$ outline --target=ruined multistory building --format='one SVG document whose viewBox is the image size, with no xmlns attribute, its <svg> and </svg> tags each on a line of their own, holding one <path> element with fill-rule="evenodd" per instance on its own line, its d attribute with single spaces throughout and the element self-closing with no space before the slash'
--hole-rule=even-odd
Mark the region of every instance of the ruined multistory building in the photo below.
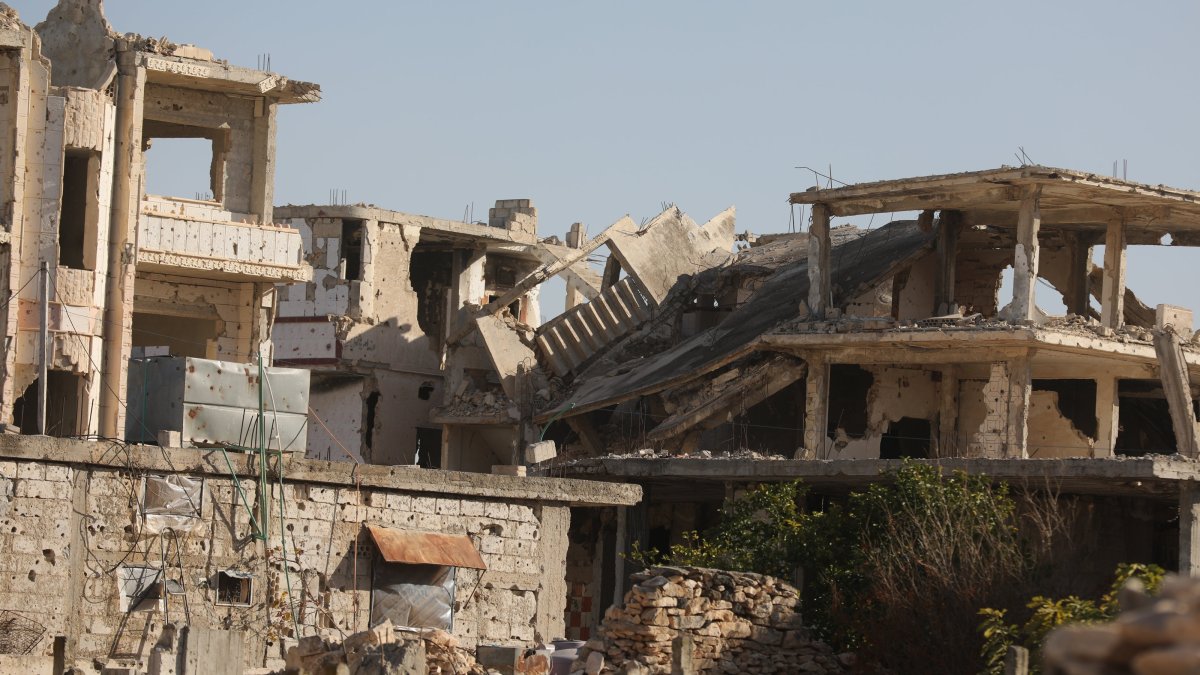
<svg viewBox="0 0 1200 675">
<path fill-rule="evenodd" d="M 873 481 L 907 457 L 1078 497 L 1077 552 L 1062 561 L 1084 581 L 1103 577 L 1121 560 L 1148 560 L 1195 572 L 1200 555 L 1195 391 L 1200 381 L 1200 357 L 1188 308 L 1146 305 L 1125 285 L 1127 246 L 1192 246 L 1200 229 L 1200 193 L 1070 171 L 1028 166 L 804 191 L 791 195 L 792 203 L 812 208 L 808 232 L 757 237 L 747 249 L 684 276 L 672 275 L 654 309 L 623 337 L 574 332 L 540 356 L 564 384 L 534 417 L 562 453 L 543 473 L 640 482 L 646 500 L 617 522 L 573 522 L 573 549 L 583 556 L 575 574 L 585 595 L 597 587 L 585 553 L 598 547 L 664 547 L 713 523 L 724 499 L 757 482 L 802 479 L 819 494 L 835 496 Z M 905 211 L 918 217 L 862 229 L 833 223 L 834 217 L 881 216 Z M 658 261 L 617 257 L 631 277 L 642 280 L 662 271 Z M 671 250 L 686 250 L 697 229 L 672 234 Z M 1038 298 L 1060 300 L 1066 313 L 1055 317 L 1038 307 Z"/>
<path fill-rule="evenodd" d="M 528 199 L 497 200 L 487 222 L 458 222 L 364 206 L 335 205 L 278 207 L 275 214 L 300 232 L 314 278 L 308 283 L 281 287 L 274 337 L 276 364 L 306 367 L 312 372 L 311 405 L 319 420 L 309 432 L 309 457 L 490 472 L 492 465 L 513 465 L 512 451 L 518 450 L 519 416 L 507 362 L 494 363 L 477 333 L 451 344 L 451 336 L 481 307 L 510 294 L 502 309 L 504 331 L 489 333 L 508 337 L 512 326 L 538 327 L 541 313 L 537 285 L 513 291 L 519 281 L 569 255 L 571 247 L 537 237 L 537 210 Z M 558 271 L 578 294 L 595 293 L 599 280 L 583 261 Z"/>
<path fill-rule="evenodd" d="M 319 87 L 273 73 L 230 65 L 200 48 L 116 33 L 106 22 L 98 0 L 62 2 L 33 30 L 11 18 L 0 29 L 0 130 L 14 145 L 0 157 L 1 290 L 14 298 L 3 307 L 6 347 L 0 378 L 0 417 L 28 433 L 39 430 L 39 400 L 45 398 L 45 433 L 61 436 L 98 435 L 118 438 L 124 433 L 128 361 L 135 346 L 165 347 L 173 354 L 244 362 L 271 357 L 270 332 L 277 284 L 309 279 L 298 230 L 277 225 L 272 210 L 277 107 L 319 100 Z M 171 197 L 147 194 L 147 162 L 156 144 L 178 139 L 198 139 L 211 147 L 207 193 Z M 45 382 L 38 367 L 46 361 Z"/>
<path fill-rule="evenodd" d="M 578 289 L 599 284 L 583 267 L 559 264 L 568 247 L 537 239 L 536 211 L 527 199 L 498 202 L 487 224 L 456 223 L 362 207 L 272 207 L 277 106 L 319 100 L 319 87 L 270 72 L 233 66 L 201 48 L 112 31 L 99 0 L 62 0 L 35 29 L 0 2 L 0 287 L 6 340 L 0 380 L 0 518 L 0 672 L 140 672 L 155 667 L 154 641 L 214 640 L 224 667 L 282 667 L 285 650 L 303 637 L 339 637 L 382 622 L 444 629 L 469 649 L 484 643 L 515 653 L 565 634 L 567 532 L 576 512 L 610 519 L 641 496 L 635 485 L 434 471 L 457 446 L 442 425 L 466 428 L 460 406 L 479 397 L 503 397 L 502 377 L 474 335 L 450 340 L 482 306 L 504 299 L 504 326 L 538 325 L 537 288 L 522 279 L 553 264 Z M 147 194 L 156 174 L 197 168 L 155 164 L 156 149 L 183 139 L 204 145 L 206 186 L 184 197 Z M 521 422 L 505 405 L 462 445 L 498 458 L 514 446 Z M 278 435 L 286 416 L 301 427 L 311 419 L 309 460 Z M 305 370 L 290 371 L 301 385 L 285 392 L 285 378 L 267 376 L 274 362 L 312 369 L 311 411 Z M 162 408 L 192 431 L 145 425 Z M 219 423 L 241 435 L 213 440 L 196 427 Z"/>
</svg>

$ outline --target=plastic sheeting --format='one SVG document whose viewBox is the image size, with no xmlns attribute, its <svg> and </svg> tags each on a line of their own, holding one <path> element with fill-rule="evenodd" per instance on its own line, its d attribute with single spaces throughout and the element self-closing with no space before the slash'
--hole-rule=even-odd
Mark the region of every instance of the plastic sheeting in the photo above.
<svg viewBox="0 0 1200 675">
<path fill-rule="evenodd" d="M 156 535 L 168 529 L 181 533 L 190 532 L 201 524 L 201 507 L 203 491 L 203 480 L 176 475 L 146 477 L 143 507 L 143 534 Z"/>
<path fill-rule="evenodd" d="M 452 626 L 455 591 L 455 568 L 432 565 L 414 565 L 381 563 L 376 566 L 373 590 L 370 625 L 374 626 L 388 619 L 396 626 L 416 628 L 437 628 L 450 631 Z"/>
</svg>

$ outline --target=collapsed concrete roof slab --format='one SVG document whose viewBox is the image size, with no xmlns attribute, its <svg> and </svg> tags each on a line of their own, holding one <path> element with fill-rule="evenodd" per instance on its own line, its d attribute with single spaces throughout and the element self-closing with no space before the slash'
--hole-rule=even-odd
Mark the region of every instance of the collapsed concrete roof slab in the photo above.
<svg viewBox="0 0 1200 675">
<path fill-rule="evenodd" d="M 801 303 L 807 298 L 809 283 L 806 250 L 795 251 L 797 258 L 764 281 L 760 290 L 730 314 L 721 324 L 700 333 L 657 355 L 625 365 L 608 374 L 582 378 L 577 387 L 553 410 L 543 412 L 536 420 L 542 423 L 569 407 L 568 416 L 584 413 L 636 396 L 657 392 L 679 383 L 700 377 L 759 348 L 760 337 L 782 323 L 798 318 Z M 832 278 L 837 299 L 852 297 L 885 279 L 931 249 L 934 235 L 923 231 L 912 221 L 897 221 L 867 233 L 863 236 L 834 247 L 832 253 Z"/>
<path fill-rule="evenodd" d="M 862 489 L 887 477 L 908 462 L 937 466 L 946 471 L 964 471 L 972 475 L 984 475 L 1022 487 L 1056 490 L 1064 493 L 1133 496 L 1169 499 L 1178 494 L 1179 486 L 1200 480 L 1200 462 L 1175 455 L 1150 455 L 1136 458 L 1018 459 L 952 458 L 905 460 L 871 459 L 827 460 L 743 459 L 669 457 L 664 458 L 612 457 L 590 458 L 555 464 L 540 470 L 560 475 L 598 479 L 635 480 L 652 485 L 656 500 L 663 494 L 658 485 L 672 482 L 685 484 L 692 494 L 704 484 L 710 484 L 723 491 L 725 482 L 801 481 L 816 488 L 838 491 Z"/>
<path fill-rule="evenodd" d="M 1040 213 L 1042 226 L 1061 225 L 1087 230 L 1101 230 L 1112 218 L 1126 218 L 1130 225 L 1131 243 L 1157 243 L 1153 235 L 1172 234 L 1176 245 L 1200 244 L 1200 193 L 1161 185 L 1156 186 L 1084 172 L 1041 166 L 1023 166 L 872 182 L 827 189 L 816 188 L 791 194 L 792 204 L 825 204 L 833 216 L 844 216 L 902 211 L 953 209 L 963 211 L 968 224 L 1015 226 L 1024 188 L 1041 187 Z M 1145 241 L 1133 240 L 1135 231 L 1149 236 Z"/>
<path fill-rule="evenodd" d="M 719 214 L 703 226 L 699 226 L 676 206 L 670 206 L 639 230 L 631 231 L 613 228 L 608 245 L 624 270 L 638 281 L 656 303 L 661 303 L 681 277 L 721 264 L 730 256 L 734 239 L 735 209 L 731 207 Z"/>
<path fill-rule="evenodd" d="M 516 330 L 498 315 L 478 316 L 474 321 L 482 338 L 490 359 L 500 378 L 500 382 L 505 394 L 512 400 L 519 400 L 517 378 L 520 367 L 531 368 L 537 363 L 537 357 L 533 350 L 521 340 Z"/>
</svg>

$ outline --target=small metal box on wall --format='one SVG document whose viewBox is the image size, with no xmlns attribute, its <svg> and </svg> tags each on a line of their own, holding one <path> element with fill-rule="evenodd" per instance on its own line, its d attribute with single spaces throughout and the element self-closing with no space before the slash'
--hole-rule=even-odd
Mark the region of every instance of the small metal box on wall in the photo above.
<svg viewBox="0 0 1200 675">
<path fill-rule="evenodd" d="M 306 447 L 309 388 L 309 370 L 264 366 L 260 393 L 258 364 L 217 361 L 191 357 L 153 356 L 131 359 L 128 374 L 128 400 L 126 436 L 129 441 L 154 444 L 162 431 L 179 431 L 184 445 L 207 446 L 227 445 L 256 448 L 260 445 L 259 421 L 260 399 L 268 449 L 304 452 Z"/>
</svg>

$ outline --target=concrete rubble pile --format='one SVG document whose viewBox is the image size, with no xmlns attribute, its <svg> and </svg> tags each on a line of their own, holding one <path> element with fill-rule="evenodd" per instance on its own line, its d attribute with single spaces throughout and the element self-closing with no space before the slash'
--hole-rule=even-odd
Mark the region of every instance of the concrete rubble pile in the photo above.
<svg viewBox="0 0 1200 675">
<path fill-rule="evenodd" d="M 676 672 L 717 673 L 842 673 L 854 660 L 851 654 L 835 655 L 829 646 L 811 636 L 796 609 L 799 599 L 798 590 L 770 576 L 699 568 L 659 567 L 634 575 L 635 584 L 625 597 L 624 605 L 607 610 L 596 639 L 589 640 L 579 651 L 571 673 L 601 674 L 614 673 L 647 675 Z"/>
<path fill-rule="evenodd" d="M 396 675 L 417 673 L 468 675 L 482 675 L 486 672 L 469 652 L 461 648 L 456 638 L 442 630 L 433 629 L 416 632 L 394 629 L 389 621 L 374 628 L 350 635 L 340 643 L 332 642 L 320 636 L 304 637 L 286 653 L 286 669 L 277 675 Z"/>
<path fill-rule="evenodd" d="M 1140 581 L 1133 579 L 1120 591 L 1119 601 L 1122 611 L 1115 621 L 1107 624 L 1067 626 L 1055 630 L 1048 636 L 1043 649 L 1045 675 L 1069 675 L 1089 673 L 1148 675 L 1178 675 L 1200 672 L 1200 579 L 1172 576 L 1164 580 L 1159 597 L 1149 597 Z"/>
</svg>

